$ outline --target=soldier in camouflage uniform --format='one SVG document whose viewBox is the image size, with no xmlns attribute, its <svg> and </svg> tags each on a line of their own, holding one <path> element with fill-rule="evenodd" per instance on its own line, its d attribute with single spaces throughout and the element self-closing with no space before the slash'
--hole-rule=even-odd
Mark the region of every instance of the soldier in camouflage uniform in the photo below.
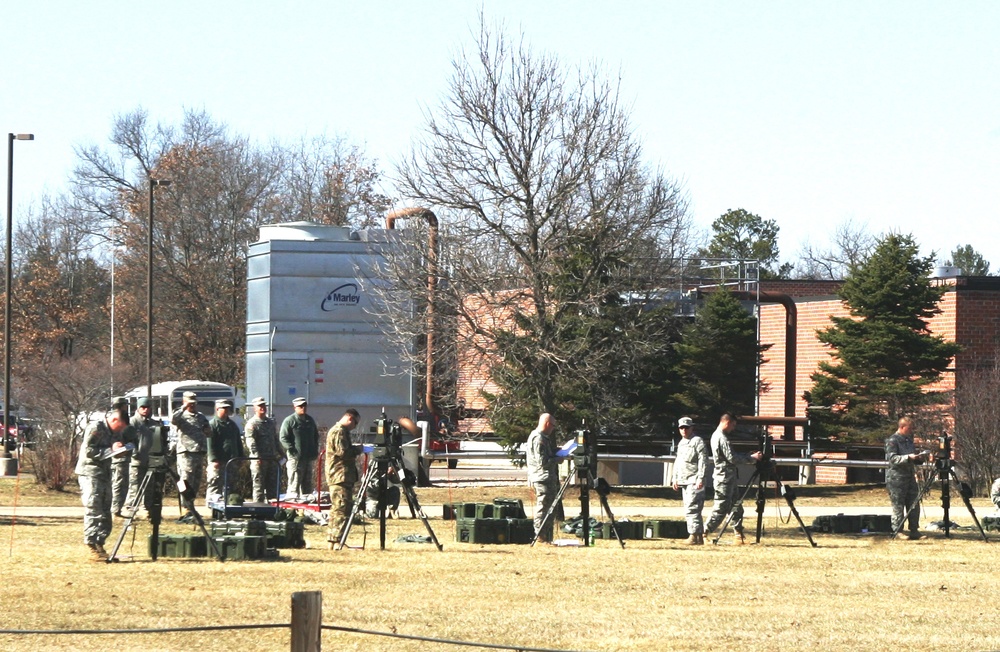
<svg viewBox="0 0 1000 652">
<path fill-rule="evenodd" d="M 279 465 L 275 462 L 281 453 L 281 444 L 278 438 L 275 421 L 267 415 L 267 402 L 262 396 L 252 400 L 255 414 L 245 423 L 245 444 L 250 457 L 262 459 L 252 459 L 250 465 L 253 489 L 253 502 L 264 503 L 270 498 L 277 499 Z"/>
<path fill-rule="evenodd" d="M 111 504 L 112 512 L 115 517 L 122 517 L 122 509 L 126 503 L 130 477 L 129 471 L 132 455 L 132 451 L 127 451 L 114 457 L 112 461 L 112 477 L 111 481 L 112 493 L 112 500 Z M 137 433 L 129 422 L 128 411 L 128 400 L 124 397 L 115 397 L 112 402 L 111 409 L 117 411 L 126 425 L 120 438 L 124 444 L 132 444 L 133 450 L 137 443 Z"/>
<path fill-rule="evenodd" d="M 315 421 L 307 412 L 307 400 L 301 396 L 292 400 L 294 413 L 283 420 L 279 436 L 287 456 L 288 492 L 300 498 L 311 494 L 315 491 L 315 477 L 314 466 L 319 452 L 318 448 L 319 440 L 318 427 Z"/>
<path fill-rule="evenodd" d="M 225 503 L 227 497 L 223 495 L 224 479 L 227 463 L 232 459 L 243 455 L 242 437 L 238 426 L 229 418 L 234 404 L 229 399 L 220 399 L 215 402 L 216 416 L 211 419 L 209 423 L 211 431 L 207 441 L 207 460 L 206 503 L 213 502 Z M 235 473 L 238 467 L 230 465 L 230 471 Z"/>
<path fill-rule="evenodd" d="M 526 460 L 528 472 L 528 481 L 533 485 L 536 495 L 536 511 L 534 517 L 534 524 L 538 542 L 551 543 L 555 518 L 549 518 L 542 530 L 542 520 L 553 504 L 559 490 L 558 459 L 553 435 L 556 423 L 550 414 L 545 413 L 540 416 L 537 428 L 530 433 L 526 447 Z"/>
<path fill-rule="evenodd" d="M 913 421 L 908 417 L 899 418 L 897 431 L 886 440 L 885 449 L 889 467 L 886 473 L 886 483 L 892 507 L 892 521 L 893 531 L 900 530 L 900 535 L 915 540 L 922 538 L 919 532 L 919 515 L 920 509 L 918 501 L 919 488 L 915 476 L 915 466 L 925 461 L 923 455 L 916 452 L 913 439 Z M 908 533 L 903 534 L 901 528 L 908 509 Z"/>
<path fill-rule="evenodd" d="M 211 434 L 211 429 L 207 418 L 197 410 L 197 395 L 193 392 L 184 392 L 181 407 L 173 412 L 171 419 L 174 449 L 176 453 L 178 475 L 185 486 L 185 493 L 190 505 L 189 512 L 181 518 L 182 523 L 194 520 L 192 512 L 194 497 L 198 494 L 205 469 L 205 454 L 207 446 L 207 439 Z"/>
<path fill-rule="evenodd" d="M 105 561 L 108 557 L 103 545 L 110 533 L 112 525 L 111 493 L 111 481 L 112 453 L 125 449 L 120 437 L 126 424 L 117 410 L 107 412 L 101 421 L 91 423 L 86 430 L 81 446 L 75 471 L 78 475 L 84 512 L 84 543 L 88 546 L 93 561 Z"/>
<path fill-rule="evenodd" d="M 675 491 L 682 490 L 682 499 L 685 510 L 689 537 L 685 543 L 692 545 L 704 545 L 704 529 L 702 515 L 705 499 L 705 480 L 707 472 L 707 456 L 705 444 L 701 438 L 694 434 L 693 421 L 687 417 L 682 417 L 677 424 L 682 437 L 678 445 L 673 470 L 673 483 L 672 487 Z"/>
<path fill-rule="evenodd" d="M 992 483 L 990 494 L 991 500 L 999 512 L 1000 510 L 1000 478 L 998 478 Z"/>
<path fill-rule="evenodd" d="M 151 399 L 147 397 L 138 398 L 136 414 L 132 418 L 129 425 L 136 433 L 136 448 L 132 455 L 132 459 L 129 471 L 129 489 L 126 505 L 132 506 L 137 499 L 140 484 L 147 473 L 150 453 L 154 450 L 154 426 L 161 425 L 155 420 L 150 417 L 152 403 Z M 152 504 L 154 491 L 148 489 L 144 495 L 144 507 L 149 510 Z M 166 451 L 161 449 L 159 453 L 164 456 Z"/>
<path fill-rule="evenodd" d="M 762 457 L 761 452 L 757 451 L 749 455 L 738 453 L 732 450 L 728 437 L 736 428 L 737 420 L 735 416 L 726 412 L 720 419 L 720 424 L 711 437 L 710 446 L 714 466 L 713 475 L 714 491 L 713 510 L 705 529 L 705 533 L 711 534 L 719 527 L 729 513 L 733 514 L 731 522 L 737 537 L 736 544 L 745 544 L 743 526 L 743 505 L 738 502 L 738 464 L 759 461 Z"/>
<path fill-rule="evenodd" d="M 326 469 L 328 485 L 331 501 L 328 538 L 331 549 L 335 549 L 343 528 L 352 510 L 354 486 L 358 480 L 357 457 L 362 451 L 362 446 L 353 444 L 351 440 L 351 430 L 357 426 L 360 420 L 360 414 L 355 409 L 348 409 L 339 421 L 328 432 L 325 451 Z"/>
</svg>

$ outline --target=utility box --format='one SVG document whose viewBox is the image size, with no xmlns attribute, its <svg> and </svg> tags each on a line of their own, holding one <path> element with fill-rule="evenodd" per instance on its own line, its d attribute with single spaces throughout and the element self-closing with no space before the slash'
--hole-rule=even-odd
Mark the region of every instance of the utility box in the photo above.
<svg viewBox="0 0 1000 652">
<path fill-rule="evenodd" d="M 400 351 L 376 322 L 374 287 L 379 284 L 378 269 L 384 263 L 383 253 L 390 244 L 391 231 L 380 229 L 361 230 L 303 222 L 261 226 L 259 241 L 249 245 L 247 268 L 248 280 L 247 309 L 247 399 L 259 396 L 268 398 L 270 413 L 279 423 L 293 411 L 291 401 L 300 395 L 308 400 L 308 410 L 324 434 L 349 407 L 361 412 L 360 433 L 366 433 L 371 421 L 379 417 L 384 407 L 389 418 L 412 417 L 413 382 L 411 370 Z"/>
</svg>

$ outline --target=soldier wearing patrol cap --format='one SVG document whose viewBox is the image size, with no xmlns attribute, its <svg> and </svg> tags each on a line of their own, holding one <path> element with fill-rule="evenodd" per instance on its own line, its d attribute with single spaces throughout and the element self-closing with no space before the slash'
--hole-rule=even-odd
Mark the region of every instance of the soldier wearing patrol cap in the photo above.
<svg viewBox="0 0 1000 652">
<path fill-rule="evenodd" d="M 242 440 L 239 428 L 230 418 L 233 405 L 232 401 L 227 399 L 220 399 L 215 401 L 216 415 L 210 421 L 211 433 L 207 442 L 207 461 L 206 502 L 223 502 L 227 497 L 223 496 L 224 474 L 227 464 L 232 459 L 243 455 Z M 230 465 L 230 471 L 235 473 L 237 467 Z"/>
<path fill-rule="evenodd" d="M 137 409 L 129 424 L 135 430 L 137 441 L 129 471 L 129 490 L 126 505 L 132 506 L 136 501 L 140 483 L 147 473 L 150 454 L 156 450 L 162 455 L 167 451 L 155 448 L 153 439 L 155 434 L 154 427 L 161 424 L 150 417 L 152 410 L 152 399 L 148 397 L 140 397 L 137 402 Z M 146 491 L 144 498 L 144 506 L 148 511 L 152 503 L 153 491 Z"/>
<path fill-rule="evenodd" d="M 270 498 L 277 499 L 279 465 L 274 462 L 282 455 L 282 446 L 278 438 L 275 420 L 268 415 L 268 406 L 265 397 L 256 397 L 251 402 L 255 415 L 246 421 L 245 428 L 245 445 L 250 457 L 260 459 L 252 459 L 250 464 L 253 490 L 253 502 L 263 503 Z"/>
<path fill-rule="evenodd" d="M 673 477 L 672 488 L 676 491 L 681 489 L 683 504 L 685 511 L 689 536 L 686 543 L 690 545 L 704 545 L 704 528 L 702 513 L 705 501 L 705 483 L 708 465 L 706 447 L 701 437 L 694 434 L 692 418 L 682 417 L 678 422 L 678 428 L 682 438 L 677 447 L 676 456 L 673 468 Z"/>
<path fill-rule="evenodd" d="M 80 485 L 82 502 L 84 506 L 84 541 L 90 552 L 92 561 L 106 561 L 107 555 L 103 546 L 112 529 L 111 490 L 111 475 L 112 457 L 125 449 L 120 437 L 126 423 L 117 410 L 109 410 L 101 420 L 89 424 L 83 438 L 75 471 Z"/>
<path fill-rule="evenodd" d="M 285 418 L 280 429 L 280 439 L 287 456 L 288 493 L 298 496 L 309 495 L 315 491 L 315 471 L 314 467 L 318 454 L 319 435 L 316 422 L 307 412 L 307 400 L 301 396 L 292 400 L 294 413 Z"/>
<path fill-rule="evenodd" d="M 212 432 L 207 418 L 198 411 L 196 392 L 183 392 L 181 407 L 174 411 L 171 417 L 173 447 L 176 453 L 178 474 L 185 487 L 184 493 L 192 500 L 198 493 L 205 470 L 205 456 L 208 438 Z M 195 520 L 190 512 L 180 519 L 183 523 Z"/>
<path fill-rule="evenodd" d="M 122 517 L 122 507 L 126 504 L 126 499 L 129 486 L 129 467 L 132 456 L 131 449 L 113 458 L 111 469 L 111 486 L 112 492 L 111 507 L 114 517 Z M 122 422 L 126 425 L 119 437 L 124 445 L 132 444 L 132 450 L 137 445 L 137 434 L 134 428 L 129 424 L 128 409 L 128 400 L 122 396 L 112 398 L 111 410 L 118 412 Z"/>
</svg>

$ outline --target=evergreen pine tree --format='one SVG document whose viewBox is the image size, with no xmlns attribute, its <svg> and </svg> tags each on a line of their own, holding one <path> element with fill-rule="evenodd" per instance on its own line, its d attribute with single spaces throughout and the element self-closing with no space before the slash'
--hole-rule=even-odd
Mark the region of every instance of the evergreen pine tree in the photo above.
<svg viewBox="0 0 1000 652">
<path fill-rule="evenodd" d="M 926 392 L 924 388 L 937 381 L 959 349 L 958 345 L 931 334 L 928 328 L 928 319 L 941 312 L 938 304 L 947 288 L 931 284 L 928 276 L 933 266 L 933 257 L 920 258 L 918 246 L 910 235 L 890 234 L 881 239 L 869 259 L 853 270 L 838 294 L 849 308 L 851 317 L 832 318 L 833 326 L 817 333 L 819 340 L 832 348 L 835 359 L 822 363 L 812 377 L 815 385 L 804 395 L 810 406 L 823 408 L 812 412 L 815 433 L 823 435 L 838 435 L 851 440 L 878 440 L 891 432 L 898 417 L 922 405 L 940 403 L 944 398 L 938 393 Z"/>
<path fill-rule="evenodd" d="M 728 411 L 740 415 L 755 414 L 757 386 L 757 369 L 766 348 L 759 345 L 756 329 L 756 320 L 728 290 L 720 289 L 710 294 L 698 311 L 695 320 L 683 330 L 681 342 L 676 345 L 681 388 L 674 398 L 683 408 L 686 414 L 698 416 L 713 421 L 722 413 Z"/>
</svg>

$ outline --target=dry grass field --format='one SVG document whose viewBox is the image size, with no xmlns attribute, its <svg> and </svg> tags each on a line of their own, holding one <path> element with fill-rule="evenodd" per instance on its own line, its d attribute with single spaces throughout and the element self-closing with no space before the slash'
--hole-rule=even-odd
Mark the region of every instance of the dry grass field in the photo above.
<svg viewBox="0 0 1000 652">
<path fill-rule="evenodd" d="M 86 562 L 80 518 L 19 517 L 12 528 L 9 517 L 0 517 L 0 561 L 6 629 L 128 629 L 289 622 L 292 592 L 323 591 L 324 624 L 503 645 L 572 650 L 824 650 L 999 649 L 1000 638 L 995 614 L 1000 595 L 995 569 L 998 541 L 983 542 L 977 533 L 962 527 L 950 540 L 935 532 L 920 542 L 890 541 L 884 536 L 814 534 L 819 547 L 811 548 L 803 535 L 774 517 L 769 507 L 761 545 L 734 546 L 729 536 L 718 545 L 693 548 L 674 540 L 628 541 L 624 550 L 614 541 L 597 541 L 595 548 L 456 544 L 453 521 L 430 520 L 445 549 L 439 553 L 432 545 L 394 543 L 399 534 L 425 533 L 420 520 L 389 520 L 387 550 L 378 549 L 378 523 L 368 525 L 366 550 L 327 551 L 324 532 L 317 526 L 306 526 L 307 550 L 284 550 L 278 561 L 150 560 L 146 555 L 147 524 L 141 525 L 134 547 L 124 546 L 125 561 L 111 565 Z M 0 635 L 0 650 L 187 650 L 191 649 L 288 650 L 287 629 L 215 632 L 83 635 Z M 322 643 L 327 650 L 452 650 L 454 646 L 325 630 Z M 518 487 L 453 489 L 434 488 L 418 491 L 423 504 L 484 500 L 526 492 Z M 847 503 L 885 505 L 884 489 L 868 487 L 854 491 L 802 488 L 799 501 L 835 500 Z M 636 489 L 611 495 L 612 504 L 678 504 L 660 489 Z M 972 523 L 956 496 L 952 519 L 967 526 Z M 10 505 L 10 480 L 0 485 L 0 505 Z M 194 532 L 193 527 L 168 524 L 165 533 Z M 26 500 L 39 500 L 38 490 L 24 485 Z M 354 526 L 351 542 L 360 543 L 365 527 Z M 567 512 L 576 513 L 576 501 L 567 499 Z M 977 501 L 979 515 L 988 512 L 984 502 Z"/>
</svg>

